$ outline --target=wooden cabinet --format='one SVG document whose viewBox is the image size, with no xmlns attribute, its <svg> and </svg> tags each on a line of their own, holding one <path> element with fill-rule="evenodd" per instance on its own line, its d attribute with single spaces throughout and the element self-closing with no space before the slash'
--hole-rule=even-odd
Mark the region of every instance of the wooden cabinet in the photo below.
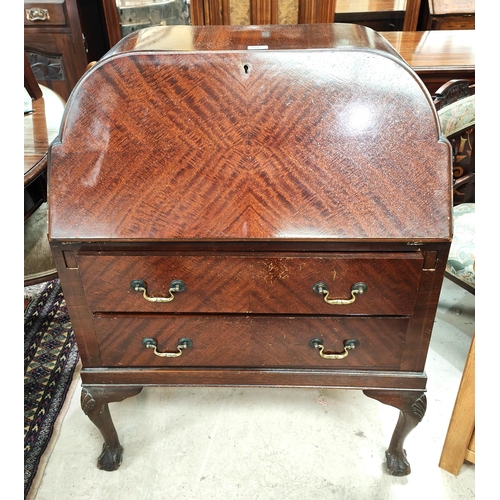
<svg viewBox="0 0 500 500">
<path fill-rule="evenodd" d="M 406 0 L 336 0 L 335 17 L 335 22 L 340 22 L 360 24 L 371 28 L 377 31 L 402 31 L 404 28 L 406 9 Z"/>
<path fill-rule="evenodd" d="M 418 75 L 433 96 L 437 89 L 452 79 L 466 79 L 474 83 L 475 79 L 475 52 L 476 38 L 474 30 L 431 30 L 427 31 L 401 32 L 387 32 L 381 33 L 399 53 Z"/>
<path fill-rule="evenodd" d="M 177 26 L 148 28 L 127 36 L 90 69 L 68 102 L 60 140 L 53 143 L 50 154 L 49 238 L 82 359 L 82 408 L 103 434 L 105 445 L 97 466 L 110 471 L 120 466 L 122 450 L 107 404 L 135 395 L 145 386 L 256 386 L 345 388 L 363 390 L 367 396 L 400 409 L 400 418 L 386 455 L 389 474 L 406 476 L 411 470 L 403 446 L 406 435 L 422 420 L 426 408 L 424 367 L 451 239 L 451 150 L 440 134 L 433 101 L 407 64 L 383 37 L 364 27 L 347 24 L 306 24 L 283 26 Z"/>
<path fill-rule="evenodd" d="M 76 0 L 62 0 L 44 3 L 24 2 L 24 47 L 35 76 L 39 82 L 58 93 L 63 99 L 67 99 L 72 89 L 85 70 L 87 63 L 85 44 L 81 27 Z"/>
<path fill-rule="evenodd" d="M 97 0 L 90 0 L 83 3 L 81 8 L 76 0 L 48 0 L 44 2 L 35 2 L 24 0 L 24 49 L 37 80 L 43 85 L 51 89 L 66 100 L 79 79 L 83 74 L 89 61 L 101 57 L 108 48 L 105 32 L 102 28 L 103 17 L 99 15 L 99 4 Z M 87 33 L 91 33 L 90 37 L 85 35 L 85 27 Z"/>
<path fill-rule="evenodd" d="M 475 29 L 475 0 L 424 0 L 421 5 L 421 10 L 419 22 L 419 30 L 471 30 Z"/>
</svg>

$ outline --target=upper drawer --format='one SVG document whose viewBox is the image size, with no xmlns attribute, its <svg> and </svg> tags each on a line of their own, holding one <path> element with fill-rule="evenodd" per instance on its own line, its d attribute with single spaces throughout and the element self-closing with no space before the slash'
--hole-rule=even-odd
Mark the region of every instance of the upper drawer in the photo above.
<svg viewBox="0 0 500 500">
<path fill-rule="evenodd" d="M 34 3 L 24 3 L 24 26 L 33 26 L 40 27 L 48 25 L 51 26 L 63 26 L 67 24 L 67 21 L 64 8 L 64 0 L 55 0 L 50 2 Z"/>
<path fill-rule="evenodd" d="M 229 255 L 111 255 L 78 255 L 78 264 L 86 296 L 92 312 L 226 313 L 323 314 L 410 315 L 413 311 L 423 263 L 421 253 L 366 253 L 310 254 L 291 256 L 275 254 Z M 169 293 L 173 280 L 181 280 L 186 288 L 182 291 Z M 352 286 L 358 283 L 366 284 L 366 292 L 362 294 L 351 294 Z M 318 293 L 313 287 L 320 282 L 326 284 L 329 292 Z M 136 279 L 144 282 L 143 290 L 135 291 L 131 285 Z M 324 299 L 351 302 L 347 304 L 328 304 Z M 147 299 L 172 298 L 169 302 L 152 302 Z"/>
</svg>

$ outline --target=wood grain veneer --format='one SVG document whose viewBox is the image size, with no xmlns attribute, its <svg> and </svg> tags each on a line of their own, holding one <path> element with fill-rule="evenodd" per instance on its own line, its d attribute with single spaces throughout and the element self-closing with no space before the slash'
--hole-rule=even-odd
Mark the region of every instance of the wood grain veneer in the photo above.
<svg viewBox="0 0 500 500">
<path fill-rule="evenodd" d="M 432 100 L 424 83 L 383 37 L 364 26 L 320 24 L 293 26 L 213 26 L 153 28 L 130 35 L 87 71 L 67 105 L 59 137 L 49 153 L 49 237 L 82 358 L 82 408 L 102 433 L 105 443 L 97 467 L 114 471 L 121 463 L 122 450 L 107 405 L 139 393 L 144 385 L 174 385 L 339 387 L 363 389 L 367 396 L 400 409 L 400 418 L 386 454 L 389 474 L 406 475 L 411 471 L 403 446 L 405 438 L 425 414 L 425 363 L 451 238 L 451 148 L 442 136 Z M 320 280 L 329 286 L 328 298 L 342 302 L 330 304 L 313 287 Z M 361 281 L 368 286 L 363 294 L 350 294 L 351 287 Z M 184 290 L 171 292 L 171 280 L 183 280 Z M 138 279 L 145 283 L 142 292 L 131 285 Z M 345 348 L 349 340 L 358 341 L 354 349 Z M 193 345 L 181 343 L 186 336 Z"/>
</svg>

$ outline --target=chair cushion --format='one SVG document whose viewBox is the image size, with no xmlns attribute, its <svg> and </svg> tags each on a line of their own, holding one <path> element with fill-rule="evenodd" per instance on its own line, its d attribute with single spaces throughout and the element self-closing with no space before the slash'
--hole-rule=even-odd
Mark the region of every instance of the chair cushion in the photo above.
<svg viewBox="0 0 500 500">
<path fill-rule="evenodd" d="M 475 203 L 465 203 L 453 207 L 453 216 L 454 234 L 447 264 L 446 271 L 475 288 L 475 272 L 474 268 L 475 252 Z"/>
<path fill-rule="evenodd" d="M 471 127 L 475 125 L 475 95 L 473 95 L 448 105 L 438 110 L 438 114 L 442 132 L 447 138 L 458 132 Z"/>
</svg>

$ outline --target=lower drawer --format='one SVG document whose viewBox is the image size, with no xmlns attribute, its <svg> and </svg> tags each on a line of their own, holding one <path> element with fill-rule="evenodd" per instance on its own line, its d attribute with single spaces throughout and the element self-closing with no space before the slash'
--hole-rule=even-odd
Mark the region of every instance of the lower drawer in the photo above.
<svg viewBox="0 0 500 500">
<path fill-rule="evenodd" d="M 94 322 L 100 350 L 102 366 L 112 367 L 266 367 L 309 368 L 399 370 L 406 343 L 406 335 L 409 319 L 405 317 L 306 317 L 234 316 L 173 316 L 168 317 L 148 315 L 136 317 L 118 315 L 96 317 Z M 323 354 L 349 354 L 341 359 L 329 359 L 321 356 L 319 347 L 311 346 L 312 339 L 319 339 L 323 346 Z M 153 348 L 144 346 L 144 339 L 151 339 L 155 342 L 157 353 L 183 353 L 176 357 L 163 357 L 156 354 Z M 344 351 L 345 341 L 353 339 L 360 343 L 355 349 Z M 184 338 L 190 339 L 192 346 L 178 350 L 179 340 Z"/>
</svg>

